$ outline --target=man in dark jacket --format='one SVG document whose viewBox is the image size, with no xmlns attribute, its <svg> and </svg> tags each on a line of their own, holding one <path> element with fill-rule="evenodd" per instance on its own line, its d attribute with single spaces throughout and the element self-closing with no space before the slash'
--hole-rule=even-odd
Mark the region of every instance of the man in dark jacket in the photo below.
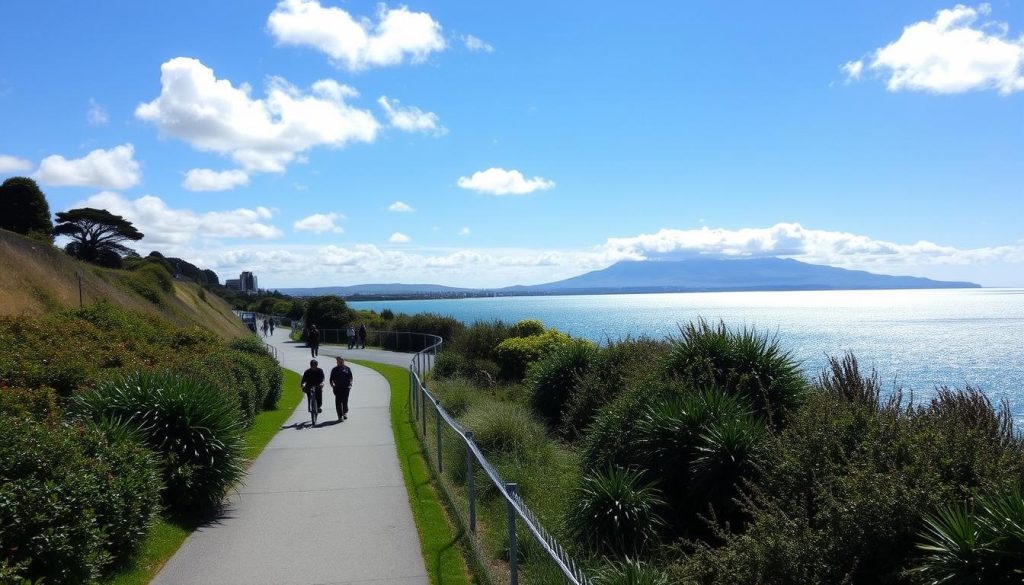
<svg viewBox="0 0 1024 585">
<path fill-rule="evenodd" d="M 313 391 L 317 404 L 318 412 L 322 412 L 323 386 L 325 379 L 324 371 L 319 366 L 316 359 L 310 361 L 310 366 L 303 374 L 300 382 L 302 391 L 308 393 Z"/>
<path fill-rule="evenodd" d="M 311 357 L 317 357 L 320 343 L 320 333 L 315 325 L 311 325 L 307 335 L 307 344 L 311 351 Z"/>
<path fill-rule="evenodd" d="M 353 375 L 351 369 L 345 364 L 345 360 L 340 356 L 336 357 L 337 365 L 331 371 L 329 380 L 335 396 L 338 419 L 340 421 L 347 419 L 348 405 L 348 401 L 353 380 Z"/>
<path fill-rule="evenodd" d="M 361 349 L 365 349 L 366 345 L 367 330 L 364 324 L 360 324 L 358 331 L 358 338 Z"/>
</svg>

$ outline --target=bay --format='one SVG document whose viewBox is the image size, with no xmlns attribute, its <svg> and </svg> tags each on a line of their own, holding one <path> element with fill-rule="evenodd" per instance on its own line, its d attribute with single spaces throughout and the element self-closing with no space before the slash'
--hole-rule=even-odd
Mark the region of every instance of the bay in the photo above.
<svg viewBox="0 0 1024 585">
<path fill-rule="evenodd" d="M 852 351 L 864 366 L 875 367 L 892 388 L 896 383 L 918 401 L 928 398 L 938 385 L 959 386 L 970 384 L 983 390 L 993 401 L 1007 399 L 1017 418 L 1024 416 L 1024 289 L 947 289 L 933 290 L 813 291 L 543 296 L 391 301 L 363 301 L 349 303 L 353 308 L 412 313 L 430 312 L 450 316 L 463 322 L 498 319 L 513 322 L 528 318 L 539 319 L 547 326 L 600 343 L 625 337 L 645 335 L 660 339 L 679 334 L 679 325 L 702 317 L 734 327 L 752 327 L 778 336 L 782 346 L 801 362 L 808 377 L 814 377 L 825 364 L 827 356 Z"/>
</svg>

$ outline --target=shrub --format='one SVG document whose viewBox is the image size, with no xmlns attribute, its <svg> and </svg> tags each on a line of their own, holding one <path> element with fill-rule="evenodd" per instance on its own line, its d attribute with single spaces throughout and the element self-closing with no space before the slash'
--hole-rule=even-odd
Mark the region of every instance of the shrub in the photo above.
<svg viewBox="0 0 1024 585">
<path fill-rule="evenodd" d="M 512 326 L 509 332 L 512 337 L 529 337 L 543 334 L 545 331 L 545 326 L 540 320 L 534 319 L 525 319 L 519 321 Z"/>
<path fill-rule="evenodd" d="M 74 404 L 76 412 L 94 420 L 105 418 L 119 419 L 136 427 L 143 435 L 148 446 L 159 454 L 164 478 L 163 498 L 173 514 L 186 515 L 197 510 L 208 510 L 218 505 L 226 490 L 243 476 L 244 437 L 236 405 L 222 393 L 194 379 L 163 373 L 137 373 L 107 382 L 77 397 Z"/>
<path fill-rule="evenodd" d="M 729 330 L 722 321 L 713 326 L 703 319 L 681 328 L 681 337 L 672 340 L 666 363 L 666 373 L 694 387 L 716 386 L 730 394 L 744 397 L 771 426 L 778 428 L 784 421 L 787 413 L 798 407 L 807 389 L 807 383 L 803 378 L 797 361 L 780 348 L 777 337 L 758 333 L 755 329 Z"/>
<path fill-rule="evenodd" d="M 256 384 L 256 397 L 259 401 L 257 408 L 252 412 L 254 416 L 259 409 L 271 410 L 275 408 L 281 393 L 282 375 L 278 363 L 269 352 L 263 342 L 253 335 L 248 335 L 232 340 L 230 347 L 237 353 L 234 353 L 236 364 L 246 369 L 253 374 Z M 246 354 L 252 357 L 246 357 L 241 354 Z"/>
<path fill-rule="evenodd" d="M 451 317 L 429 313 L 422 313 L 414 315 L 400 314 L 385 324 L 390 332 L 408 332 L 441 336 L 447 344 L 463 327 L 460 322 Z M 434 340 L 422 335 L 407 335 L 396 334 L 392 335 L 383 335 L 381 344 L 383 348 L 395 351 L 419 351 L 433 344 Z"/>
<path fill-rule="evenodd" d="M 45 196 L 32 178 L 16 176 L 5 179 L 0 186 L 0 228 L 16 232 L 46 243 L 53 243 L 52 231 L 53 227 L 48 203 Z"/>
<path fill-rule="evenodd" d="M 820 389 L 836 398 L 874 408 L 880 407 L 880 401 L 882 386 L 880 377 L 877 371 L 873 370 L 866 376 L 861 373 L 858 361 L 853 353 L 846 353 L 843 358 L 829 357 L 827 367 L 819 376 L 817 382 Z"/>
<path fill-rule="evenodd" d="M 450 350 L 448 351 L 443 351 L 435 358 L 431 372 L 431 376 L 437 379 L 442 379 L 451 378 L 468 375 L 468 371 L 470 367 L 470 362 L 460 353 Z"/>
<path fill-rule="evenodd" d="M 562 435 L 571 440 L 579 439 L 602 407 L 611 403 L 630 386 L 642 383 L 643 379 L 656 374 L 657 368 L 667 351 L 668 344 L 646 338 L 638 338 L 613 342 L 598 350 L 589 368 L 583 373 L 573 388 L 563 411 Z"/>
<path fill-rule="evenodd" d="M 494 360 L 494 349 L 503 341 L 513 336 L 511 326 L 500 320 L 492 321 L 477 321 L 460 331 L 452 340 L 450 345 L 446 339 L 446 350 L 452 350 L 463 355 L 468 361 L 483 360 Z"/>
<path fill-rule="evenodd" d="M 306 325 L 315 325 L 320 329 L 344 329 L 353 319 L 354 313 L 340 296 L 333 295 L 313 297 L 306 300 L 303 318 Z"/>
<path fill-rule="evenodd" d="M 501 369 L 501 375 L 504 380 L 518 381 L 523 379 L 530 364 L 545 356 L 559 347 L 570 344 L 573 339 L 566 334 L 553 329 L 538 335 L 527 337 L 511 337 L 498 344 L 494 351 L 495 359 Z"/>
<path fill-rule="evenodd" d="M 162 291 L 166 293 L 173 291 L 174 280 L 170 269 L 166 263 L 166 260 L 147 259 L 132 268 L 132 272 L 136 275 L 154 284 Z"/>
<path fill-rule="evenodd" d="M 460 417 L 472 406 L 480 401 L 480 391 L 476 389 L 472 382 L 464 378 L 453 378 L 437 382 L 432 388 L 441 401 L 445 409 L 453 416 Z"/>
<path fill-rule="evenodd" d="M 61 414 L 58 397 L 55 391 L 46 387 L 34 389 L 1 387 L 0 392 L 0 414 L 5 414 L 22 418 L 28 418 L 38 421 L 58 422 Z"/>
<path fill-rule="evenodd" d="M 469 408 L 463 421 L 463 426 L 474 433 L 474 441 L 486 455 L 497 454 L 513 456 L 522 460 L 534 459 L 543 455 L 547 447 L 544 428 L 523 406 L 514 403 L 489 401 L 480 403 Z"/>
<path fill-rule="evenodd" d="M 599 569 L 591 581 L 595 585 L 670 585 L 669 576 L 653 564 L 634 559 L 626 558 L 625 560 L 608 563 Z"/>
<path fill-rule="evenodd" d="M 602 408 L 582 440 L 582 463 L 584 470 L 595 471 L 610 467 L 620 467 L 625 468 L 635 464 L 639 457 L 636 453 L 640 435 L 638 423 L 653 402 L 676 393 L 677 389 L 666 383 L 655 380 L 646 380 L 634 387 L 627 388 L 618 399 Z"/>
<path fill-rule="evenodd" d="M 0 556 L 8 566 L 21 567 L 16 574 L 29 579 L 45 579 L 46 583 L 84 583 L 97 578 L 113 563 L 123 560 L 134 552 L 158 508 L 159 481 L 150 453 L 135 443 L 122 441 L 111 442 L 98 429 L 75 425 L 45 424 L 0 414 Z"/>
<path fill-rule="evenodd" d="M 562 412 L 579 379 L 589 368 L 595 357 L 597 350 L 593 343 L 583 340 L 575 340 L 570 343 L 558 346 L 529 367 L 526 383 L 530 405 L 534 411 L 547 421 L 552 428 L 558 428 L 562 420 Z"/>
<path fill-rule="evenodd" d="M 664 505 L 653 483 L 644 481 L 642 472 L 630 469 L 609 468 L 584 475 L 571 500 L 567 524 L 574 539 L 588 550 L 601 554 L 620 556 L 641 554 L 657 542 L 657 531 L 662 522 L 655 510 Z"/>
<path fill-rule="evenodd" d="M 1019 488 L 1002 494 L 982 496 L 976 503 L 973 510 L 964 505 L 947 506 L 925 519 L 926 528 L 918 545 L 924 556 L 914 570 L 933 583 L 982 583 L 996 585 L 1019 584 L 1024 578 L 1024 497 Z"/>
</svg>

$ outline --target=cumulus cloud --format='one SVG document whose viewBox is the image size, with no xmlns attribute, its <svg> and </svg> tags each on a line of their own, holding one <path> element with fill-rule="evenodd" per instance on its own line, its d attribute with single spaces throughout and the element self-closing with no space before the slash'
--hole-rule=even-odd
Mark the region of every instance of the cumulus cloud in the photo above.
<svg viewBox="0 0 1024 585">
<path fill-rule="evenodd" d="M 242 170 L 215 171 L 210 169 L 190 169 L 186 174 L 182 186 L 189 191 L 221 191 L 230 190 L 240 186 L 249 185 L 249 174 Z"/>
<path fill-rule="evenodd" d="M 471 34 L 468 34 L 461 37 L 467 49 L 473 52 L 485 52 L 490 53 L 494 51 L 494 47 L 481 39 Z"/>
<path fill-rule="evenodd" d="M 343 229 L 335 224 L 336 221 L 345 218 L 340 214 L 332 212 L 325 214 L 314 214 L 293 223 L 294 229 L 301 231 L 307 231 L 315 233 L 323 233 L 327 232 L 338 233 L 343 233 Z"/>
<path fill-rule="evenodd" d="M 390 236 L 388 241 L 392 243 L 404 244 L 410 242 L 411 238 L 408 236 L 399 232 L 395 232 Z"/>
<path fill-rule="evenodd" d="M 409 205 L 401 201 L 396 201 L 390 205 L 389 204 L 388 210 L 392 212 L 407 213 L 413 212 L 416 210 Z"/>
<path fill-rule="evenodd" d="M 90 125 L 97 126 L 106 125 L 109 121 L 109 117 L 107 112 L 103 106 L 98 103 L 92 98 L 90 98 L 87 114 L 87 120 Z"/>
<path fill-rule="evenodd" d="M 381 96 L 377 101 L 385 112 L 391 126 L 407 132 L 419 132 L 440 135 L 447 133 L 447 129 L 440 124 L 439 118 L 434 112 L 424 112 L 420 108 L 411 106 L 401 106 L 399 100 L 386 98 L 388 96 Z"/>
<path fill-rule="evenodd" d="M 142 245 L 155 249 L 174 251 L 197 240 L 218 240 L 226 238 L 257 239 L 274 239 L 283 235 L 279 229 L 268 223 L 274 213 L 266 207 L 244 208 L 220 211 L 199 212 L 171 207 L 158 196 L 147 195 L 131 200 L 116 192 L 104 191 L 77 203 L 74 207 L 90 207 L 104 209 L 128 219 L 145 235 Z"/>
<path fill-rule="evenodd" d="M 490 168 L 483 171 L 478 171 L 469 177 L 460 177 L 457 182 L 460 188 L 496 195 L 504 195 L 508 194 L 519 195 L 528 194 L 538 190 L 550 189 L 556 186 L 554 182 L 538 176 L 527 180 L 519 170 L 508 170 L 501 168 Z"/>
<path fill-rule="evenodd" d="M 862 60 L 848 62 L 841 66 L 841 69 L 846 76 L 847 83 L 860 80 L 863 70 L 863 66 L 864 64 Z"/>
<path fill-rule="evenodd" d="M 458 235 L 463 236 L 467 236 L 471 234 L 471 231 L 469 227 L 463 227 L 459 230 Z"/>
<path fill-rule="evenodd" d="M 691 230 L 663 229 L 655 233 L 623 238 L 609 238 L 604 247 L 610 258 L 638 260 L 695 257 L 788 257 L 808 262 L 835 266 L 869 268 L 888 265 L 899 266 L 945 264 L 967 264 L 995 261 L 1024 261 L 1024 246 L 1000 246 L 965 249 L 941 245 L 924 240 L 908 244 L 893 243 L 847 232 L 809 229 L 797 223 L 779 223 L 767 228 L 713 229 L 706 227 Z"/>
<path fill-rule="evenodd" d="M 338 7 L 325 7 L 317 0 L 281 0 L 267 19 L 267 28 L 278 44 L 311 47 L 329 56 L 333 63 L 355 72 L 372 67 L 397 65 L 407 61 L 418 63 L 424 61 L 432 53 L 446 49 L 441 26 L 426 12 L 413 12 L 404 6 L 389 8 L 384 4 L 379 4 L 376 19 L 354 17 L 348 12 Z"/>
<path fill-rule="evenodd" d="M 32 169 L 33 165 L 31 161 L 10 155 L 0 155 L 0 173 L 11 173 L 28 171 Z"/>
<path fill-rule="evenodd" d="M 886 78 L 889 91 L 915 90 L 947 94 L 960 93 L 972 90 L 995 90 L 1004 95 L 1024 90 L 1024 35 L 1014 38 L 1009 36 L 1007 23 L 978 20 L 990 14 L 991 9 L 988 4 L 981 4 L 976 8 L 959 4 L 952 8 L 938 11 L 932 20 L 918 22 L 905 27 L 900 37 L 884 47 L 875 50 L 868 60 L 869 68 Z M 848 69 L 844 66 L 849 81 L 859 78 L 862 66 L 856 66 Z"/>
<path fill-rule="evenodd" d="M 247 85 L 235 86 L 228 80 L 216 78 L 213 71 L 196 59 L 177 57 L 161 65 L 161 95 L 151 102 L 140 104 L 135 113 L 138 118 L 153 123 L 162 134 L 180 139 L 198 150 L 228 155 L 247 171 L 280 172 L 305 152 L 316 146 L 341 147 L 354 142 L 373 142 L 380 125 L 371 113 L 348 105 L 345 100 L 359 95 L 355 90 L 332 80 L 319 80 L 306 93 L 280 78 L 269 78 L 265 99 L 250 98 L 251 88 Z"/>
<path fill-rule="evenodd" d="M 104 189 L 126 189 L 137 185 L 141 180 L 140 165 L 134 158 L 134 148 L 132 144 L 127 143 L 108 150 L 98 149 L 92 151 L 82 158 L 69 160 L 59 155 L 52 155 L 44 158 L 34 176 L 38 180 L 49 185 L 68 186 L 89 186 Z"/>
</svg>

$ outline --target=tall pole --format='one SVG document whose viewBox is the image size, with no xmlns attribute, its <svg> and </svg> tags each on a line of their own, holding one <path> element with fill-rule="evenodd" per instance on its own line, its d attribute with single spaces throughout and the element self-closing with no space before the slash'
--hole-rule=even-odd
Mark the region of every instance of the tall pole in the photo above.
<svg viewBox="0 0 1024 585">
<path fill-rule="evenodd" d="M 80 308 L 84 306 L 82 284 L 81 273 L 76 273 L 77 279 L 78 288 L 80 304 Z"/>
</svg>

